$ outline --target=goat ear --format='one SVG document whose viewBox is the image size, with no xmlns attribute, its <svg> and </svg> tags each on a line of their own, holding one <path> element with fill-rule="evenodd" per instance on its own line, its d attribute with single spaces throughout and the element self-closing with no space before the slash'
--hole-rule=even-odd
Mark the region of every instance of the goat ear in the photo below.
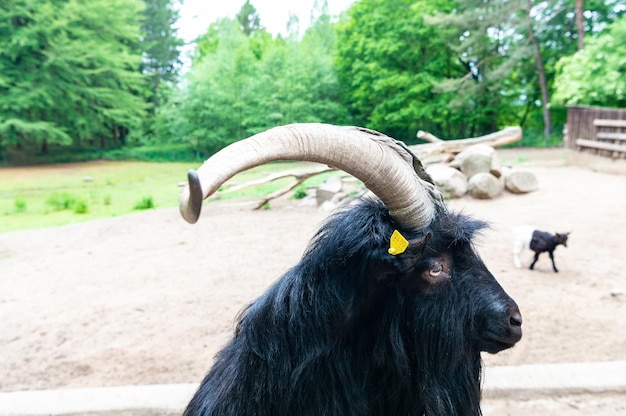
<svg viewBox="0 0 626 416">
<path fill-rule="evenodd" d="M 425 235 L 416 239 L 408 240 L 408 245 L 405 251 L 400 254 L 393 255 L 386 251 L 382 256 L 378 256 L 379 260 L 373 268 L 374 279 L 379 282 L 388 281 L 392 279 L 399 274 L 412 268 L 423 256 L 426 245 L 432 234 L 429 232 Z"/>
<path fill-rule="evenodd" d="M 428 242 L 432 236 L 432 232 L 429 232 L 423 236 L 409 241 L 409 245 L 407 249 L 407 256 L 410 257 L 412 256 L 415 259 L 422 258 L 423 256 L 424 250 Z"/>
</svg>

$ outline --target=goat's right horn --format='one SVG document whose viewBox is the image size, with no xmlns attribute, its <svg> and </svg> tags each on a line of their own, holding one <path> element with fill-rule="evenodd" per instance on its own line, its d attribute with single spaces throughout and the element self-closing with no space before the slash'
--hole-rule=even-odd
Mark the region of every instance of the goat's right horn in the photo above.
<svg viewBox="0 0 626 416">
<path fill-rule="evenodd" d="M 315 123 L 305 123 L 276 127 L 225 147 L 207 160 L 197 171 L 191 170 L 188 175 L 189 183 L 183 190 L 180 199 L 180 211 L 186 221 L 194 223 L 198 220 L 203 200 L 212 194 L 225 182 L 237 173 L 268 162 L 280 160 L 295 160 L 322 163 L 345 171 L 358 179 L 384 203 L 393 219 L 401 226 L 408 229 L 421 230 L 429 225 L 439 211 L 445 210 L 443 199 L 418 159 L 404 144 L 378 132 L 356 127 L 345 127 Z"/>
</svg>

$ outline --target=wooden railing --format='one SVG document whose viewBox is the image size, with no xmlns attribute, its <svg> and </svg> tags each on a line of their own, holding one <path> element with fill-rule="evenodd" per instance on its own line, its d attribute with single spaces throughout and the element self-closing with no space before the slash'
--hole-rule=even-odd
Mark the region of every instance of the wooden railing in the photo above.
<svg viewBox="0 0 626 416">
<path fill-rule="evenodd" d="M 626 109 L 612 109 L 597 107 L 569 107 L 568 112 L 568 120 L 566 138 L 566 146 L 574 150 L 616 159 L 626 159 Z"/>
<path fill-rule="evenodd" d="M 598 154 L 615 158 L 623 158 L 626 153 L 626 120 L 617 120 L 595 119 L 593 124 L 596 129 L 595 139 L 584 139 L 580 138 L 576 139 L 576 145 L 582 149 L 594 149 Z M 611 129 L 611 131 L 606 131 L 606 129 Z"/>
</svg>

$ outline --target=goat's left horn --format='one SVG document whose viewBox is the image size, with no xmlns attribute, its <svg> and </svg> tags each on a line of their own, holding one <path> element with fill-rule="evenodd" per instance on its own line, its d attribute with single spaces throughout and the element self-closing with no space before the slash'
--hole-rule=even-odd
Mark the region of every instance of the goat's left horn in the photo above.
<svg viewBox="0 0 626 416">
<path fill-rule="evenodd" d="M 211 157 L 196 171 L 191 170 L 188 175 L 189 183 L 182 191 L 180 199 L 180 211 L 186 222 L 195 223 L 199 217 L 203 199 L 211 195 L 225 182 L 237 173 L 268 162 L 280 160 L 295 160 L 315 162 L 329 165 L 342 170 L 361 180 L 386 206 L 394 220 L 407 229 L 421 230 L 429 225 L 439 211 L 445 210 L 443 199 L 417 157 L 402 143 L 375 131 L 356 127 L 345 127 L 315 123 L 308 123 L 276 127 L 225 147 Z"/>
</svg>

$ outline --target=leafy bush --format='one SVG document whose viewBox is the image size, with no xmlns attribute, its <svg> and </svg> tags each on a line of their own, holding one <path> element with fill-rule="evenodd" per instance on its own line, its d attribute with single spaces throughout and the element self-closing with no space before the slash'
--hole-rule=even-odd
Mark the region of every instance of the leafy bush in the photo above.
<svg viewBox="0 0 626 416">
<path fill-rule="evenodd" d="M 85 214 L 89 211 L 88 206 L 88 202 L 84 199 L 79 199 L 74 202 L 73 208 L 73 212 L 77 214 Z"/>
<path fill-rule="evenodd" d="M 75 195 L 66 193 L 57 193 L 55 192 L 50 195 L 46 202 L 50 206 L 56 211 L 67 210 L 73 208 L 74 204 L 75 204 L 77 199 Z"/>
<path fill-rule="evenodd" d="M 296 199 L 296 200 L 305 198 L 308 195 L 306 189 L 303 187 L 300 187 L 296 188 L 293 194 L 292 199 Z"/>
<path fill-rule="evenodd" d="M 26 212 L 27 208 L 27 205 L 25 200 L 21 198 L 16 198 L 14 201 L 15 212 L 17 213 L 21 213 Z"/>
<path fill-rule="evenodd" d="M 57 193 L 55 192 L 50 195 L 46 202 L 47 205 L 51 206 L 54 211 L 72 210 L 75 214 L 86 214 L 89 210 L 89 206 L 87 200 L 82 198 L 78 198 L 76 195 L 68 193 Z"/>
<path fill-rule="evenodd" d="M 146 196 L 148 197 L 144 197 L 134 205 L 134 209 L 137 210 L 142 210 L 155 208 L 155 205 L 152 197 L 150 196 Z"/>
</svg>

